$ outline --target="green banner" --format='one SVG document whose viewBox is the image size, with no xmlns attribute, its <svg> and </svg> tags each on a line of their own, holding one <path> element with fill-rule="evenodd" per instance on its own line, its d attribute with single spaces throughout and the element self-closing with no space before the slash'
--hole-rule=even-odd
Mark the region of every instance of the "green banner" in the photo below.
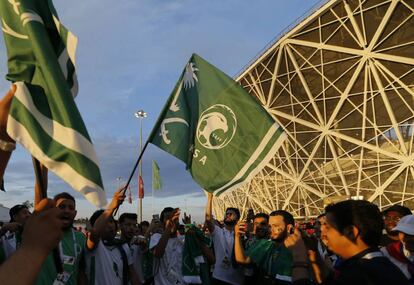
<svg viewBox="0 0 414 285">
<path fill-rule="evenodd" d="M 225 191 L 239 187 L 263 168 L 274 155 L 286 136 L 284 132 L 263 107 L 234 80 L 194 53 L 186 66 L 164 108 L 150 136 L 150 142 L 183 161 L 194 179 L 202 188 L 209 192 L 219 195 Z"/>
</svg>

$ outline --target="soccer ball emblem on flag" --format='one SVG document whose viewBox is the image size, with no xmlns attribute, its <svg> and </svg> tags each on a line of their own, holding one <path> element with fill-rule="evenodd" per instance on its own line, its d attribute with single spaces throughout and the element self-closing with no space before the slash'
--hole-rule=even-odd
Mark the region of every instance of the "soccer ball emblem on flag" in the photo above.
<svg viewBox="0 0 414 285">
<path fill-rule="evenodd" d="M 228 107 L 224 105 L 218 104 L 212 106 L 203 112 L 201 115 L 197 129 L 197 138 L 200 144 L 206 148 L 211 149 L 220 149 L 226 146 L 233 138 L 237 128 L 237 120 L 235 115 L 233 111 Z"/>
</svg>

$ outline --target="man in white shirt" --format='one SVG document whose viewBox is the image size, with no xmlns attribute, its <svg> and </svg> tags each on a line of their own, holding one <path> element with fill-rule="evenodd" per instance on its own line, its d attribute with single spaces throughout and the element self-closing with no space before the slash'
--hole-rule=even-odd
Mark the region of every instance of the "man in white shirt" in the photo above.
<svg viewBox="0 0 414 285">
<path fill-rule="evenodd" d="M 91 216 L 90 221 L 92 228 L 88 237 L 87 242 L 86 260 L 87 266 L 87 272 L 89 284 L 100 285 L 126 285 L 130 284 L 135 285 L 140 284 L 138 277 L 132 265 L 133 263 L 130 251 L 128 245 L 115 239 L 117 228 L 116 222 L 112 216 L 114 212 L 124 200 L 126 196 L 120 191 L 116 191 L 110 204 L 108 205 L 106 210 L 98 210 Z"/>
<path fill-rule="evenodd" d="M 163 225 L 164 229 L 162 234 L 156 233 L 151 236 L 150 243 L 150 249 L 153 253 L 154 257 L 154 285 L 185 285 L 182 274 L 182 258 L 184 243 L 184 237 L 182 236 L 177 237 L 177 229 L 179 222 L 180 210 L 168 207 L 161 211 L 160 220 Z"/>
<path fill-rule="evenodd" d="M 137 226 L 137 214 L 133 213 L 123 213 L 119 218 L 119 223 L 121 234 L 121 240 L 128 244 L 131 252 L 132 260 L 134 269 L 137 274 L 140 281 L 142 284 L 145 281 L 143 276 L 142 265 L 142 255 L 147 249 L 147 244 L 145 236 L 136 236 Z"/>
<path fill-rule="evenodd" d="M 243 284 L 244 280 L 244 272 L 242 266 L 235 268 L 233 262 L 234 234 L 234 228 L 240 217 L 240 211 L 236 208 L 227 208 L 225 213 L 224 222 L 224 227 L 222 228 L 216 225 L 212 215 L 212 203 L 213 197 L 212 193 L 209 193 L 205 216 L 205 222 L 213 240 L 215 257 L 216 261 L 213 273 L 213 285 L 228 285 L 226 284 L 236 285 Z"/>
<path fill-rule="evenodd" d="M 11 208 L 9 212 L 10 218 L 10 223 L 4 224 L 0 231 L 0 244 L 4 253 L 4 257 L 7 258 L 16 251 L 20 244 L 21 240 L 21 234 L 25 223 L 31 214 L 26 205 L 16 205 Z M 1 264 L 4 260 L 0 260 Z"/>
</svg>

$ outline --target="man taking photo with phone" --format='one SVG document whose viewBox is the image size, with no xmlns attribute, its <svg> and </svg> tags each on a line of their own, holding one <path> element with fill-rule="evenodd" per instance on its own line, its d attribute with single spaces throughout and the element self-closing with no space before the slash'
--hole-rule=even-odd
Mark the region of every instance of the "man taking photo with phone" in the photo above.
<svg viewBox="0 0 414 285">
<path fill-rule="evenodd" d="M 286 247 L 284 243 L 290 231 L 294 230 L 294 218 L 289 212 L 282 210 L 278 210 L 272 212 L 269 216 L 270 236 L 271 240 L 263 239 L 258 241 L 245 252 L 242 243 L 242 239 L 246 232 L 245 233 L 246 226 L 244 222 L 237 223 L 235 230 L 235 247 L 234 249 L 236 261 L 240 264 L 246 265 L 255 263 L 259 270 L 259 277 L 258 284 L 268 285 L 269 284 L 291 284 L 292 269 L 293 263 L 292 255 Z"/>
</svg>

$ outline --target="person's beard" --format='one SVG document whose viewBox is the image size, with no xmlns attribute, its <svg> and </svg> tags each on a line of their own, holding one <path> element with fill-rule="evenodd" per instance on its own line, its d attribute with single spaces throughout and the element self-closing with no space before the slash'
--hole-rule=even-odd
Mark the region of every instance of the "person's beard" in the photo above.
<svg viewBox="0 0 414 285">
<path fill-rule="evenodd" d="M 272 241 L 279 243 L 284 241 L 287 237 L 287 229 L 284 230 L 284 231 L 280 233 L 280 235 L 276 238 L 272 238 Z"/>
<path fill-rule="evenodd" d="M 386 231 L 389 236 L 394 236 L 392 237 L 398 236 L 398 231 L 392 231 L 392 228 L 388 229 L 386 229 Z"/>
<path fill-rule="evenodd" d="M 238 222 L 235 220 L 224 220 L 224 224 L 228 226 L 233 226 Z"/>
</svg>

